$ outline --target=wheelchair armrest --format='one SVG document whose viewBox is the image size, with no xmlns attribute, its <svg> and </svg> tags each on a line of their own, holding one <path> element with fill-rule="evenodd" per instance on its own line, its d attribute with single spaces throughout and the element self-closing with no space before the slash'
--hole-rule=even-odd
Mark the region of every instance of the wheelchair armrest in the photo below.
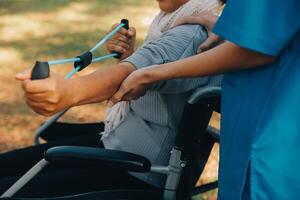
<svg viewBox="0 0 300 200">
<path fill-rule="evenodd" d="M 212 98 L 216 97 L 216 98 L 221 96 L 221 87 L 213 86 L 215 87 L 210 87 L 200 88 L 196 90 L 195 91 L 191 96 L 188 101 L 188 103 L 193 104 L 197 103 L 200 100 L 207 98 Z"/>
<path fill-rule="evenodd" d="M 150 171 L 151 163 L 147 158 L 134 154 L 120 151 L 103 149 L 101 148 L 81 147 L 64 146 L 56 147 L 51 148 L 45 152 L 45 158 L 48 162 L 56 164 L 71 165 L 93 167 L 105 166 L 133 172 L 146 172 Z"/>
</svg>

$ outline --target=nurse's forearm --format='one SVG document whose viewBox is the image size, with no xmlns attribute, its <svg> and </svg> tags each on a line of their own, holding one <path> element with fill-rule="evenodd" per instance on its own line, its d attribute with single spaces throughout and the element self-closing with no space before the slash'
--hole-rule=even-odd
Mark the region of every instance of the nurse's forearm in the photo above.
<svg viewBox="0 0 300 200">
<path fill-rule="evenodd" d="M 149 82 L 154 82 L 162 80 L 167 80 L 177 78 L 184 78 L 189 77 L 204 76 L 224 73 L 232 71 L 240 70 L 248 68 L 252 68 L 256 67 L 273 62 L 277 58 L 270 56 L 264 55 L 238 46 L 230 42 L 226 42 L 221 45 L 217 47 L 203 53 L 184 59 L 178 61 L 157 66 L 153 66 L 145 70 L 147 79 L 149 79 Z"/>
<path fill-rule="evenodd" d="M 100 102 L 108 99 L 118 90 L 120 85 L 125 78 L 131 73 L 135 70 L 135 67 L 131 64 L 127 62 L 123 62 L 105 69 L 100 69 L 89 75 L 73 79 L 69 79 L 69 84 L 73 90 L 71 96 L 73 97 L 72 102 L 72 106 L 76 106 L 86 104 Z"/>
</svg>

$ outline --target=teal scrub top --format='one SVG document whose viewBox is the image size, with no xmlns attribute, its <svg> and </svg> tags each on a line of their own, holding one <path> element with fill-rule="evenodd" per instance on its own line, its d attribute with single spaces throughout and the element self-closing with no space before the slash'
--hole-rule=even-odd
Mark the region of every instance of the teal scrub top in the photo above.
<svg viewBox="0 0 300 200">
<path fill-rule="evenodd" d="M 300 29 L 300 0 L 229 0 L 214 29 L 215 33 L 240 46 L 268 55 L 276 56 L 278 58 L 275 63 L 251 69 L 226 74 L 222 86 L 222 111 L 219 180 L 219 199 L 232 200 L 242 199 L 265 200 L 273 199 L 280 200 L 284 199 L 293 200 L 300 199 Z"/>
</svg>

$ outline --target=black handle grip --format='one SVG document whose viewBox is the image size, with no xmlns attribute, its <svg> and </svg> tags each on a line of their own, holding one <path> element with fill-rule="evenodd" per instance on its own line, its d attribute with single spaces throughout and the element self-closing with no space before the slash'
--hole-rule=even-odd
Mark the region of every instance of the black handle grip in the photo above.
<svg viewBox="0 0 300 200">
<path fill-rule="evenodd" d="M 48 62 L 46 62 L 36 61 L 36 62 L 32 70 L 31 80 L 35 80 L 48 78 L 50 73 L 49 65 Z"/>
<path fill-rule="evenodd" d="M 124 24 L 123 28 L 126 28 L 124 29 L 129 30 L 129 20 L 125 19 L 123 19 L 122 18 L 121 23 Z M 117 55 L 113 57 L 119 59 L 122 57 L 122 53 L 114 51 L 112 52 L 117 54 Z"/>
<path fill-rule="evenodd" d="M 122 18 L 121 23 L 124 24 L 124 28 L 127 30 L 129 30 L 129 20 L 127 19 L 123 19 Z"/>
<path fill-rule="evenodd" d="M 78 58 L 80 58 L 80 61 L 78 61 L 74 62 L 74 68 L 78 68 L 76 67 L 80 66 L 80 69 L 77 71 L 80 71 L 85 68 L 92 63 L 93 55 L 90 51 L 88 51 L 84 53 L 79 56 L 75 57 Z"/>
</svg>

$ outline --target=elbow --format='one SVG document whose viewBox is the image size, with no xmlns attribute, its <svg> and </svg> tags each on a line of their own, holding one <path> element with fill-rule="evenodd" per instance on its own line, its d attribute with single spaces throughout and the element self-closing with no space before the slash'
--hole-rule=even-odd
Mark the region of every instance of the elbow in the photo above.
<svg viewBox="0 0 300 200">
<path fill-rule="evenodd" d="M 266 56 L 265 58 L 265 62 L 264 60 L 265 64 L 270 64 L 276 61 L 278 57 L 272 56 Z"/>
<path fill-rule="evenodd" d="M 242 47 L 238 47 L 239 49 L 239 50 L 241 58 L 244 58 L 244 61 L 242 61 L 245 65 L 248 69 L 249 68 L 266 65 L 270 64 L 276 61 L 278 57 L 265 54 L 251 50 Z M 238 55 L 240 55 L 239 54 L 235 54 Z"/>
<path fill-rule="evenodd" d="M 277 57 L 261 54 L 260 54 L 256 56 L 255 57 L 250 59 L 248 63 L 249 63 L 249 67 L 256 66 L 262 66 L 270 64 L 276 61 L 277 59 Z"/>
</svg>

